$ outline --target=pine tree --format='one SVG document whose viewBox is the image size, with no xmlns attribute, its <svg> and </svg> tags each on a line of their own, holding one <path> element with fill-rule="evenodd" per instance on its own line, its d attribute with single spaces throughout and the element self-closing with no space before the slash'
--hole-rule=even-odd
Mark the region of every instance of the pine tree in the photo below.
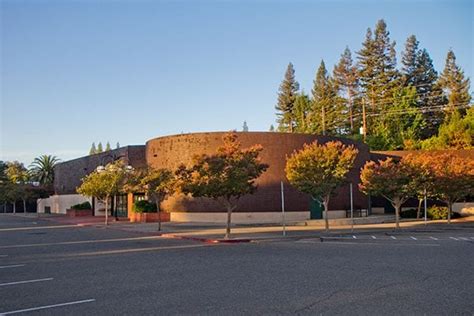
<svg viewBox="0 0 474 316">
<path fill-rule="evenodd" d="M 95 142 L 93 142 L 89 152 L 89 155 L 92 155 L 97 153 L 97 148 L 96 150 Z"/>
<path fill-rule="evenodd" d="M 405 49 L 402 55 L 402 66 L 401 70 L 403 82 L 405 86 L 410 86 L 408 85 L 416 86 L 417 59 L 419 52 L 418 45 L 419 47 L 419 41 L 417 40 L 415 35 L 412 35 L 407 38 L 405 45 Z"/>
<path fill-rule="evenodd" d="M 287 132 L 285 131 L 293 132 L 294 124 L 293 108 L 299 86 L 298 82 L 295 79 L 295 72 L 292 63 L 289 63 L 285 75 L 285 77 L 280 86 L 279 91 L 278 98 L 278 102 L 275 108 L 277 111 L 278 121 L 279 125 L 278 130 Z"/>
<path fill-rule="evenodd" d="M 436 84 L 438 76 L 436 71 L 433 66 L 433 62 L 426 49 L 418 49 L 419 43 L 413 34 L 407 40 L 405 46 L 405 50 L 402 57 L 402 68 L 401 72 L 403 80 L 404 87 L 412 86 L 416 88 L 417 96 L 416 106 L 422 108 L 423 115 L 426 125 L 421 134 L 421 138 L 425 139 L 436 135 L 438 129 L 443 120 L 443 113 L 438 110 L 446 101 L 442 94 L 440 87 Z"/>
<path fill-rule="evenodd" d="M 96 154 L 97 153 L 102 153 L 103 151 L 103 147 L 101 142 L 99 142 L 97 146 Z"/>
<path fill-rule="evenodd" d="M 120 144 L 118 141 L 116 144 L 116 149 L 120 148 Z"/>
<path fill-rule="evenodd" d="M 377 114 L 389 110 L 394 91 L 399 85 L 399 74 L 396 68 L 396 61 L 395 42 L 390 41 L 389 33 L 386 24 L 383 20 L 379 20 L 376 25 L 374 35 L 369 27 L 363 47 L 358 53 L 358 63 L 360 84 L 363 89 L 365 101 L 368 105 L 371 112 Z M 368 133 L 372 132 L 372 126 L 371 121 L 368 121 Z"/>
<path fill-rule="evenodd" d="M 470 86 L 470 82 L 469 78 L 465 78 L 463 70 L 456 64 L 456 58 L 453 51 L 449 49 L 446 59 L 446 65 L 439 79 L 439 84 L 447 96 L 448 100 L 448 104 L 446 110 L 446 114 L 449 116 L 458 110 L 461 114 L 465 113 L 471 99 L 469 92 Z"/>
<path fill-rule="evenodd" d="M 249 130 L 246 120 L 245 122 L 244 120 L 242 130 L 244 132 L 248 132 Z"/>
<path fill-rule="evenodd" d="M 269 130 L 271 132 L 275 132 L 275 129 L 273 124 L 271 124 Z"/>
<path fill-rule="evenodd" d="M 337 95 L 333 80 L 329 76 L 326 69 L 324 61 L 322 61 L 318 69 L 315 80 L 313 81 L 314 85 L 312 90 L 313 102 L 310 120 L 309 132 L 325 135 L 330 134 L 337 134 L 340 130 L 340 126 L 345 122 L 341 122 L 342 108 L 342 103 L 337 96 Z"/>
<path fill-rule="evenodd" d="M 106 144 L 105 151 L 110 151 L 111 149 L 110 143 L 108 141 Z"/>
<path fill-rule="evenodd" d="M 295 131 L 300 133 L 304 133 L 308 132 L 308 117 L 311 110 L 312 105 L 309 96 L 303 91 L 297 95 L 294 106 L 295 127 Z"/>
<path fill-rule="evenodd" d="M 350 49 L 346 47 L 338 63 L 334 68 L 333 72 L 333 76 L 336 89 L 343 99 L 347 110 L 349 121 L 348 127 L 351 135 L 358 130 L 354 123 L 354 116 L 360 114 L 360 108 L 357 106 L 359 78 L 358 80 L 357 68 L 354 64 L 352 58 Z"/>
</svg>

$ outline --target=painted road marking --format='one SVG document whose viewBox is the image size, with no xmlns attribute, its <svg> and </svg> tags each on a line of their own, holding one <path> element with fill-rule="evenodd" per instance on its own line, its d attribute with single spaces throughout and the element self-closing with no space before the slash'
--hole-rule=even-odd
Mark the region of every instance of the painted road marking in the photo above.
<svg viewBox="0 0 474 316">
<path fill-rule="evenodd" d="M 370 236 L 373 238 L 371 239 L 376 239 L 376 237 L 374 236 Z"/>
<path fill-rule="evenodd" d="M 12 268 L 21 267 L 25 266 L 25 264 L 19 264 L 15 265 L 12 265 L 0 266 L 0 269 Z"/>
<path fill-rule="evenodd" d="M 438 238 L 433 237 L 429 237 L 433 240 L 438 240 Z"/>
<path fill-rule="evenodd" d="M 4 258 L 9 256 L 8 255 L 0 255 L 0 258 Z"/>
<path fill-rule="evenodd" d="M 0 229 L 0 232 L 9 231 L 14 231 L 33 230 L 47 229 L 66 228 L 72 228 L 76 227 L 79 228 L 79 226 L 73 225 L 60 225 L 56 226 L 49 226 L 31 227 L 26 227 L 8 228 L 4 228 Z"/>
<path fill-rule="evenodd" d="M 53 280 L 53 278 L 42 278 L 44 279 L 39 279 L 29 280 L 13 282 L 4 283 L 0 283 L 0 286 L 5 286 L 21 284 L 32 283 L 38 282 L 49 281 Z"/>
<path fill-rule="evenodd" d="M 416 240 L 418 239 L 412 236 L 410 236 L 411 239 Z"/>
<path fill-rule="evenodd" d="M 353 237 L 352 235 L 353 239 L 357 239 L 357 238 L 354 234 Z"/>
<path fill-rule="evenodd" d="M 458 237 L 459 239 L 464 241 L 468 241 L 470 239 L 463 237 Z"/>
<path fill-rule="evenodd" d="M 13 248 L 37 247 L 43 246 L 66 245 L 82 244 L 93 243 L 117 242 L 122 241 L 131 241 L 142 240 L 159 239 L 162 237 L 160 236 L 148 236 L 144 237 L 140 237 L 122 238 L 113 239 L 93 240 L 73 241 L 67 242 L 45 243 L 26 244 L 20 245 L 14 245 L 0 246 L 0 249 Z"/>
<path fill-rule="evenodd" d="M 395 240 L 398 239 L 394 236 L 389 236 L 393 239 Z"/>
<path fill-rule="evenodd" d="M 450 239 L 457 240 L 458 240 L 458 239 L 454 237 L 450 237 Z"/>
<path fill-rule="evenodd" d="M 472 237 L 470 238 L 474 240 L 474 237 Z"/>
<path fill-rule="evenodd" d="M 28 312 L 46 309 L 58 307 L 88 303 L 93 302 L 96 300 L 94 299 L 85 299 L 87 300 L 76 301 L 51 305 L 42 306 L 30 308 L 19 310 L 11 311 L 0 313 L 0 315 L 8 315 L 20 313 Z"/>
</svg>

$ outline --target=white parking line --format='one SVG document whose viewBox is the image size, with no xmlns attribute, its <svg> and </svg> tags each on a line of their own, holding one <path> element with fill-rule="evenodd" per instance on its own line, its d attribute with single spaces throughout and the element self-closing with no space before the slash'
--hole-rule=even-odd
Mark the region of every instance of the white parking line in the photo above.
<svg viewBox="0 0 474 316">
<path fill-rule="evenodd" d="M 85 303 L 93 302 L 96 300 L 94 299 L 88 299 L 86 300 L 76 301 L 51 305 L 42 306 L 25 309 L 19 310 L 11 311 L 0 313 L 0 315 L 8 315 L 33 311 L 58 307 L 73 305 Z"/>
<path fill-rule="evenodd" d="M 438 240 L 438 238 L 433 237 L 429 237 L 433 240 Z"/>
<path fill-rule="evenodd" d="M 4 283 L 0 283 L 0 286 L 5 286 L 21 284 L 30 283 L 40 282 L 45 281 L 49 281 L 54 279 L 52 278 L 42 278 L 44 279 L 39 279 L 29 280 L 13 282 Z"/>
<path fill-rule="evenodd" d="M 12 268 L 21 267 L 25 266 L 25 264 L 19 264 L 15 265 L 12 265 L 0 266 L 0 269 Z"/>
<path fill-rule="evenodd" d="M 454 237 L 450 237 L 450 239 L 457 240 L 458 240 L 458 239 Z"/>
<path fill-rule="evenodd" d="M 470 239 L 463 237 L 458 237 L 459 239 L 464 241 L 468 241 Z"/>
<path fill-rule="evenodd" d="M 410 236 L 411 239 L 416 240 L 418 239 L 412 236 Z"/>
<path fill-rule="evenodd" d="M 474 240 L 474 237 L 472 237 L 470 238 Z"/>
<path fill-rule="evenodd" d="M 398 239 L 394 236 L 391 236 L 391 238 L 395 240 L 396 239 Z"/>
<path fill-rule="evenodd" d="M 376 237 L 374 236 L 370 236 L 373 238 L 371 239 L 376 239 Z"/>
<path fill-rule="evenodd" d="M 357 239 L 357 238 L 354 234 L 353 237 L 352 235 L 353 239 Z"/>
</svg>

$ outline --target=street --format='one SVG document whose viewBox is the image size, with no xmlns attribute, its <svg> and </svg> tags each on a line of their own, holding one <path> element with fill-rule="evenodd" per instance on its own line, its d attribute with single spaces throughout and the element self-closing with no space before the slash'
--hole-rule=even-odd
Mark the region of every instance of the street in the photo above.
<svg viewBox="0 0 474 316">
<path fill-rule="evenodd" d="M 254 314 L 316 314 L 329 315 L 344 314 L 359 315 L 442 314 L 471 315 L 474 311 L 474 277 L 472 271 L 474 255 L 474 229 L 469 228 L 430 232 L 368 233 L 327 238 L 303 237 L 245 243 L 217 244 L 161 237 L 156 234 L 135 233 L 118 229 L 90 226 L 57 225 L 46 220 L 1 214 L 0 222 L 0 314 L 73 315 L 130 315 L 209 314 L 213 315 Z"/>
</svg>

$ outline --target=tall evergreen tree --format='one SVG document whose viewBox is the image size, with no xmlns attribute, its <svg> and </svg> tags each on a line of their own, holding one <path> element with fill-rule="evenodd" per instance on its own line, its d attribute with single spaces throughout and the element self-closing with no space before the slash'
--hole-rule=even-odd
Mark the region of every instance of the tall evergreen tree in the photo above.
<svg viewBox="0 0 474 316">
<path fill-rule="evenodd" d="M 399 74 L 396 68 L 396 61 L 395 42 L 390 40 L 389 34 L 386 24 L 383 20 L 379 20 L 376 25 L 374 35 L 369 27 L 362 49 L 358 53 L 358 63 L 360 84 L 363 89 L 365 101 L 368 105 L 371 112 L 376 114 L 389 109 L 394 93 L 394 89 L 398 89 L 399 83 Z M 369 133 L 372 132 L 372 125 L 369 120 L 367 129 Z"/>
<path fill-rule="evenodd" d="M 359 92 L 358 90 L 359 82 L 356 65 L 354 65 L 350 49 L 346 47 L 338 63 L 334 68 L 333 73 L 335 88 L 344 100 L 349 120 L 349 129 L 351 135 L 358 129 L 355 123 L 355 116 L 360 113 L 360 109 L 357 106 L 357 101 Z"/>
<path fill-rule="evenodd" d="M 271 124 L 269 130 L 271 132 L 275 132 L 275 129 L 273 124 Z"/>
<path fill-rule="evenodd" d="M 279 90 L 278 98 L 278 102 L 275 108 L 277 111 L 278 121 L 279 125 L 278 129 L 281 131 L 286 131 L 293 132 L 294 124 L 293 108 L 297 93 L 299 89 L 299 83 L 296 81 L 294 68 L 292 63 L 290 62 L 287 68 L 284 79 L 281 84 Z"/>
<path fill-rule="evenodd" d="M 97 153 L 102 153 L 103 151 L 103 147 L 101 142 L 99 142 L 97 146 L 96 154 Z"/>
<path fill-rule="evenodd" d="M 309 131 L 312 132 L 324 135 L 331 134 L 337 134 L 340 130 L 341 124 L 342 107 L 342 103 L 338 98 L 333 80 L 329 76 L 323 60 L 322 60 L 317 72 L 312 91 L 313 100 L 312 111 L 311 111 Z"/>
<path fill-rule="evenodd" d="M 418 49 L 419 43 L 415 36 L 411 35 L 407 40 L 405 46 L 405 50 L 402 56 L 402 68 L 401 72 L 404 86 L 407 87 L 411 85 L 416 88 L 417 96 L 416 106 L 423 108 L 423 116 L 426 124 L 421 134 L 421 138 L 425 139 L 436 135 L 438 129 L 443 120 L 443 114 L 439 109 L 446 101 L 442 94 L 442 91 L 436 83 L 438 78 L 437 72 L 434 68 L 432 60 L 426 49 Z"/>
<path fill-rule="evenodd" d="M 96 147 L 95 142 L 93 142 L 89 152 L 89 155 L 92 155 L 97 153 L 97 151 Z"/>
<path fill-rule="evenodd" d="M 297 95 L 294 106 L 295 129 L 295 131 L 300 133 L 304 133 L 308 132 L 308 117 L 311 111 L 311 107 L 312 105 L 309 96 L 303 91 Z"/>
<path fill-rule="evenodd" d="M 249 130 L 246 120 L 245 122 L 244 120 L 242 130 L 244 132 L 248 132 Z"/>
<path fill-rule="evenodd" d="M 118 141 L 116 144 L 116 149 L 120 148 L 120 144 Z"/>
<path fill-rule="evenodd" d="M 105 151 L 110 151 L 111 150 L 111 146 L 109 142 L 106 143 Z"/>
<path fill-rule="evenodd" d="M 446 114 L 449 116 L 458 110 L 461 114 L 465 113 L 471 99 L 469 92 L 470 86 L 470 80 L 464 76 L 464 72 L 456 63 L 456 58 L 453 51 L 449 49 L 446 59 L 445 67 L 439 79 L 439 84 L 440 86 L 446 94 L 448 99 L 448 104 L 446 110 Z"/>
</svg>

